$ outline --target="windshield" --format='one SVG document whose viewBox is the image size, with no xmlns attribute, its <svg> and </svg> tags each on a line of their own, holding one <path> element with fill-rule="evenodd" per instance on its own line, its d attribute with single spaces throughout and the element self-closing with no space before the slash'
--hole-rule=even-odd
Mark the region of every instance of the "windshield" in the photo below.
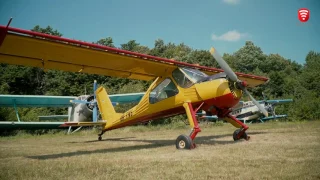
<svg viewBox="0 0 320 180">
<path fill-rule="evenodd" d="M 191 86 L 195 83 L 196 83 L 202 79 L 208 76 L 200 71 L 195 69 L 183 68 L 178 68 L 173 71 L 172 75 L 174 79 L 180 87 L 187 88 Z"/>
<path fill-rule="evenodd" d="M 204 73 L 196 69 L 186 68 L 181 68 L 182 71 L 187 74 L 187 75 L 190 79 L 192 82 L 196 83 L 206 77 L 207 77 L 209 76 Z"/>
</svg>

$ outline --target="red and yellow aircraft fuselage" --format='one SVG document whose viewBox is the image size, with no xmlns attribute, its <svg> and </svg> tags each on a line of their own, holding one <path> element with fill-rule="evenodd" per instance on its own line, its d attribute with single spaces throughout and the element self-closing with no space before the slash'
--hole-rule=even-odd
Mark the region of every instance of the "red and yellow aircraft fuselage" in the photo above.
<svg viewBox="0 0 320 180">
<path fill-rule="evenodd" d="M 99 108 L 102 115 L 102 119 L 107 120 L 103 130 L 110 130 L 145 121 L 181 114 L 187 112 L 183 104 L 190 103 L 194 109 L 200 109 L 217 114 L 218 110 L 223 111 L 228 110 L 239 102 L 242 95 L 242 91 L 233 87 L 229 88 L 229 81 L 225 78 L 219 78 L 212 80 L 201 82 L 192 82 L 187 74 L 184 74 L 184 70 L 188 70 L 197 71 L 193 69 L 181 68 L 176 68 L 175 72 L 179 71 L 185 80 L 189 82 L 189 84 L 180 84 L 175 80 L 178 78 L 172 75 L 166 77 L 158 78 L 153 82 L 139 103 L 139 104 L 122 114 L 113 112 L 113 108 L 110 104 L 106 105 L 101 101 L 107 101 L 107 95 L 104 88 L 100 87 L 97 91 L 97 96 Z M 200 78 L 205 78 L 205 74 L 202 73 Z M 162 84 L 166 84 L 167 85 L 160 89 Z M 184 89 L 181 85 L 186 87 Z M 197 73 L 201 73 L 199 70 Z M 113 116 L 109 115 L 113 113 Z"/>
<path fill-rule="evenodd" d="M 193 142 L 193 141 L 197 133 L 201 131 L 194 113 L 201 109 L 216 114 L 220 117 L 224 118 L 235 126 L 239 128 L 243 127 L 246 131 L 247 126 L 233 118 L 228 116 L 231 107 L 235 106 L 240 100 L 242 92 L 235 84 L 230 82 L 223 73 L 211 76 L 208 76 L 200 71 L 189 68 L 177 68 L 164 77 L 158 77 L 151 85 L 139 103 L 139 104 L 124 113 L 116 113 L 113 107 L 105 89 L 101 87 L 96 91 L 97 100 L 102 118 L 102 119 L 106 120 L 102 132 L 99 137 L 101 140 L 101 135 L 106 131 L 130 125 L 137 123 L 180 114 L 186 113 L 190 124 L 193 129 L 189 137 L 189 141 Z M 185 148 L 187 143 L 185 142 L 182 148 Z M 191 148 L 195 145 L 192 143 L 189 148 Z"/>
</svg>

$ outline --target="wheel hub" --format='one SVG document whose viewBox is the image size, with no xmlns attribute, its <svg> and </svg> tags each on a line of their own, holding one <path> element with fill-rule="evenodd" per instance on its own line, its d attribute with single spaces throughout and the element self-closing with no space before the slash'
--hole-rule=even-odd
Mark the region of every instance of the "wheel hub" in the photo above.
<svg viewBox="0 0 320 180">
<path fill-rule="evenodd" d="M 180 148 L 184 148 L 185 146 L 185 142 L 182 140 L 179 141 L 179 146 Z"/>
</svg>

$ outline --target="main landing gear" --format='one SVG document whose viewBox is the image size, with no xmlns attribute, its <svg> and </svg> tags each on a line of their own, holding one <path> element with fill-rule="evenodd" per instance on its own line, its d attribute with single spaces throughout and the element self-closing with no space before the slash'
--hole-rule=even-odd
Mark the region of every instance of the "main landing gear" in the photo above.
<svg viewBox="0 0 320 180">
<path fill-rule="evenodd" d="M 229 114 L 224 118 L 224 119 L 230 123 L 234 126 L 240 128 L 236 130 L 235 130 L 233 134 L 233 137 L 234 141 L 237 141 L 241 139 L 249 140 L 250 138 L 251 137 L 247 135 L 245 131 L 249 128 L 247 125 L 243 123 L 233 116 Z"/>
<path fill-rule="evenodd" d="M 243 132 L 241 136 L 240 133 L 242 129 L 238 129 L 234 131 L 233 136 L 234 141 L 237 141 L 241 139 L 249 140 L 250 138 L 251 137 L 247 135 L 246 132 Z"/>
<path fill-rule="evenodd" d="M 189 136 L 187 135 L 180 135 L 176 140 L 176 148 L 179 149 L 192 149 L 196 147 L 194 140 L 196 136 L 201 130 L 198 124 L 197 120 L 195 116 L 195 111 L 194 111 L 191 103 L 184 103 L 184 105 L 183 105 L 186 111 L 187 116 L 191 127 L 193 128 Z"/>
<path fill-rule="evenodd" d="M 103 131 L 99 134 L 98 135 L 98 141 L 101 141 L 102 140 L 102 136 L 104 133 L 104 131 Z"/>
<path fill-rule="evenodd" d="M 193 129 L 189 136 L 185 135 L 180 135 L 176 140 L 176 148 L 179 149 L 192 149 L 196 147 L 194 140 L 196 136 L 201 130 L 198 124 L 197 120 L 195 116 L 195 112 L 192 107 L 191 103 L 184 103 L 183 107 L 184 106 L 190 125 Z M 235 130 L 233 134 L 233 138 L 235 142 L 241 139 L 249 140 L 251 138 L 245 132 L 249 127 L 243 123 L 233 116 L 229 114 L 231 112 L 229 111 L 222 111 L 217 115 L 220 117 L 224 119 L 239 129 Z"/>
<path fill-rule="evenodd" d="M 192 138 L 191 140 L 190 136 L 184 135 L 180 135 L 176 140 L 176 148 L 179 149 L 191 149 L 193 145 Z"/>
</svg>

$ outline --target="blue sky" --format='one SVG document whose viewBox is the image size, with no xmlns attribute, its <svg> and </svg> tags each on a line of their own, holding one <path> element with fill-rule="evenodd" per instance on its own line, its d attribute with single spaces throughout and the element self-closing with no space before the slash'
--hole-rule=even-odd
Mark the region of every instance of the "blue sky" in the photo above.
<svg viewBox="0 0 320 180">
<path fill-rule="evenodd" d="M 153 47 L 155 39 L 161 38 L 166 42 L 183 43 L 195 49 L 201 49 L 208 50 L 212 45 L 221 53 L 233 53 L 243 46 L 246 40 L 251 40 L 267 54 L 278 53 L 285 57 L 303 64 L 307 53 L 311 50 L 320 51 L 320 0 L 208 0 L 163 0 L 159 1 L 151 0 L 79 0 L 75 1 L 69 0 L 1 0 L 0 5 L 0 24 L 5 25 L 9 18 L 13 17 L 12 27 L 30 29 L 37 25 L 44 27 L 49 25 L 61 32 L 64 37 L 92 42 L 109 36 L 113 38 L 116 46 L 133 39 L 142 45 Z M 307 7 L 310 11 L 310 20 L 306 23 L 300 23 L 297 17 L 298 8 Z"/>
</svg>

